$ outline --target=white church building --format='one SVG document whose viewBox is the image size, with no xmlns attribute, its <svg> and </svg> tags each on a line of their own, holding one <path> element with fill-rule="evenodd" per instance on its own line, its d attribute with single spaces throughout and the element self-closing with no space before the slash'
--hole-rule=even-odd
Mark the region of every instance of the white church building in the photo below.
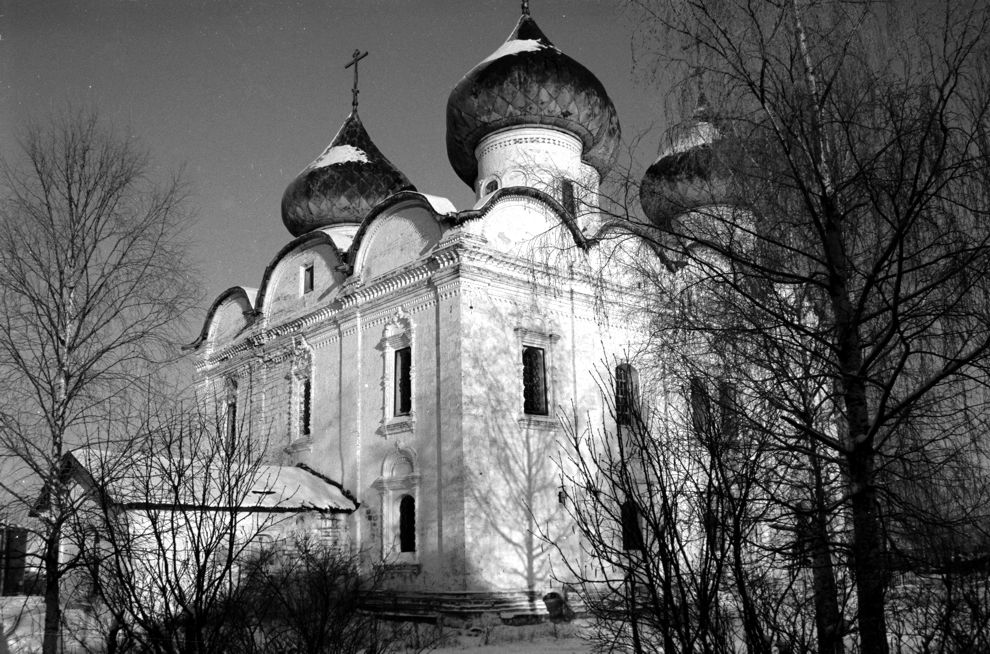
<svg viewBox="0 0 990 654">
<path fill-rule="evenodd" d="M 267 265 L 258 288 L 237 286 L 222 293 L 211 306 L 194 347 L 202 386 L 221 397 L 237 426 L 268 435 L 270 464 L 303 465 L 336 483 L 356 499 L 358 509 L 333 516 L 335 537 L 370 561 L 387 565 L 397 611 L 428 604 L 432 609 L 542 607 L 541 595 L 561 585 L 558 546 L 578 557 L 577 534 L 562 503 L 568 501 L 559 468 L 562 428 L 581 430 L 611 419 L 601 388 L 602 371 L 623 364 L 639 336 L 632 322 L 621 320 L 623 293 L 595 236 L 602 221 L 597 211 L 598 184 L 614 160 L 621 133 L 615 109 L 599 79 L 552 44 L 525 9 L 509 39 L 458 81 L 447 102 L 447 152 L 454 171 L 477 194 L 474 206 L 458 209 L 445 199 L 422 193 L 375 146 L 354 108 L 328 147 L 287 186 L 280 211 L 291 238 Z"/>
</svg>

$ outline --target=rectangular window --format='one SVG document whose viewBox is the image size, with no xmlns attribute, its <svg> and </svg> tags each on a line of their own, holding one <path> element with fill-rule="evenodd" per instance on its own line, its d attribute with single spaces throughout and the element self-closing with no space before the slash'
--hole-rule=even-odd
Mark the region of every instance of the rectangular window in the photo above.
<svg viewBox="0 0 990 654">
<path fill-rule="evenodd" d="M 641 551 L 644 549 L 644 544 L 642 532 L 639 520 L 639 511 L 637 505 L 632 500 L 628 500 L 621 505 L 621 524 L 622 532 L 623 550 L 628 551 L 638 550 Z"/>
<path fill-rule="evenodd" d="M 311 381 L 305 378 L 302 385 L 301 409 L 300 418 L 300 435 L 305 436 L 310 435 L 310 423 L 312 403 L 312 396 Z"/>
<path fill-rule="evenodd" d="M 313 291 L 314 285 L 314 264 L 309 264 L 304 266 L 302 272 L 302 293 L 305 294 Z"/>
<path fill-rule="evenodd" d="M 728 381 L 722 379 L 719 383 L 719 395 L 720 427 L 722 442 L 729 447 L 734 447 L 738 445 L 739 435 L 739 415 L 737 401 L 737 394 L 735 385 Z"/>
<path fill-rule="evenodd" d="M 236 438 L 237 426 L 237 402 L 235 397 L 228 400 L 227 409 L 227 429 L 228 443 L 234 443 Z"/>
<path fill-rule="evenodd" d="M 394 415 L 399 416 L 409 415 L 411 411 L 411 347 L 405 347 L 396 350 L 394 354 Z"/>
<path fill-rule="evenodd" d="M 572 216 L 576 215 L 576 203 L 574 187 L 574 183 L 570 180 L 563 180 L 561 184 L 561 188 L 562 206 L 568 214 Z"/>
<path fill-rule="evenodd" d="M 616 423 L 621 426 L 632 425 L 635 402 L 635 371 L 630 364 L 621 364 L 615 368 L 615 395 Z"/>
<path fill-rule="evenodd" d="M 523 376 L 524 410 L 525 414 L 542 415 L 548 415 L 548 410 L 545 360 L 545 354 L 542 348 L 527 346 L 523 347 Z"/>
<path fill-rule="evenodd" d="M 2 576 L 0 576 L 0 594 L 7 596 L 24 594 L 27 533 L 25 529 L 11 526 L 2 526 L 0 530 L 0 556 L 2 556 Z"/>
<path fill-rule="evenodd" d="M 690 417 L 695 435 L 706 443 L 710 437 L 712 417 L 710 394 L 704 381 L 697 377 L 691 377 L 689 387 Z"/>
</svg>

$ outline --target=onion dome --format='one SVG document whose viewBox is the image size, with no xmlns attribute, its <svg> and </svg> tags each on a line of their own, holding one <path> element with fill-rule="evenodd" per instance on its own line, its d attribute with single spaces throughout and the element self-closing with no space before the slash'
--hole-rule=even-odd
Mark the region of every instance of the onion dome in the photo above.
<svg viewBox="0 0 990 654">
<path fill-rule="evenodd" d="M 319 157 L 306 167 L 288 186 L 283 195 L 281 208 L 283 222 L 293 236 L 299 236 L 318 228 L 341 224 L 359 224 L 372 208 L 389 196 L 399 191 L 416 189 L 408 179 L 384 156 L 371 140 L 355 110 L 348 117 L 330 144 Z"/>
<path fill-rule="evenodd" d="M 615 107 L 598 79 L 583 66 L 556 48 L 525 10 L 506 42 L 464 76 L 452 92 L 447 103 L 447 153 L 452 166 L 459 177 L 471 187 L 477 178 L 476 147 L 485 136 L 503 128 L 527 125 L 543 125 L 569 131 L 582 141 L 582 160 L 604 174 L 610 167 L 616 156 L 620 133 Z"/>
<path fill-rule="evenodd" d="M 691 209 L 720 203 L 726 192 L 726 167 L 717 160 L 713 147 L 723 139 L 713 120 L 703 95 L 691 120 L 670 130 L 666 137 L 667 145 L 646 172 L 640 187 L 640 203 L 647 217 L 658 225 L 669 226 L 672 218 Z"/>
</svg>

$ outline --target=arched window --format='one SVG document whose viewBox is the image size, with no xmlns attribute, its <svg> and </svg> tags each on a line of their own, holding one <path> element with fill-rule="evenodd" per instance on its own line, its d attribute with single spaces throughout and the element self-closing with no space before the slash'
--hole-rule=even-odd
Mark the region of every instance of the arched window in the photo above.
<svg viewBox="0 0 990 654">
<path fill-rule="evenodd" d="M 615 399 L 616 423 L 623 426 L 632 425 L 636 403 L 636 371 L 630 364 L 624 363 L 617 366 L 615 370 Z"/>
<path fill-rule="evenodd" d="M 410 495 L 404 495 L 401 499 L 399 505 L 399 522 L 400 552 L 416 552 L 416 536 L 415 532 L 416 520 L 416 514 L 415 499 Z"/>
<path fill-rule="evenodd" d="M 484 194 L 487 195 L 492 193 L 496 191 L 499 187 L 499 182 L 497 178 L 493 178 L 486 183 L 484 189 Z"/>
</svg>

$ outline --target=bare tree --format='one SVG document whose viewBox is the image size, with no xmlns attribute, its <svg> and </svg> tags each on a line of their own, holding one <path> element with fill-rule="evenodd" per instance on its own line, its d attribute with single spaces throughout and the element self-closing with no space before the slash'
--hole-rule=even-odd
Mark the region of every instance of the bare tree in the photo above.
<svg viewBox="0 0 990 654">
<path fill-rule="evenodd" d="M 76 449 L 67 456 L 66 477 L 77 508 L 71 521 L 72 539 L 88 569 L 93 589 L 110 618 L 109 647 L 167 653 L 226 652 L 229 638 L 240 635 L 239 605 L 247 595 L 241 583 L 242 565 L 259 545 L 261 533 L 275 531 L 290 515 L 284 512 L 293 497 L 287 497 L 279 467 L 262 464 L 268 448 L 266 439 L 253 436 L 249 421 L 241 416 L 236 430 L 229 429 L 227 408 L 190 403 L 169 411 L 155 411 L 138 437 L 118 447 Z"/>
<path fill-rule="evenodd" d="M 954 471 L 980 460 L 978 432 L 987 420 L 986 390 L 990 347 L 990 193 L 986 183 L 990 170 L 988 71 L 990 67 L 990 15 L 982 3 L 918 4 L 905 9 L 884 3 L 796 1 L 772 3 L 646 0 L 631 3 L 643 11 L 641 46 L 661 53 L 665 71 L 677 70 L 707 90 L 709 137 L 667 161 L 662 183 L 644 188 L 652 221 L 624 226 L 650 241 L 685 287 L 699 287 L 705 300 L 680 313 L 679 328 L 697 334 L 703 351 L 730 342 L 752 402 L 775 412 L 752 421 L 755 430 L 803 459 L 802 486 L 793 507 L 796 540 L 809 547 L 816 573 L 832 569 L 832 555 L 841 556 L 854 585 L 859 644 L 863 651 L 884 652 L 888 649 L 886 613 L 892 554 L 904 541 L 910 516 L 945 527 L 977 523 L 985 486 L 975 488 L 955 515 L 904 490 L 922 484 L 956 487 L 964 477 Z M 816 578 L 818 621 L 819 648 L 842 650 L 838 591 L 825 575 Z"/>
<path fill-rule="evenodd" d="M 177 178 L 153 182 L 150 160 L 129 135 L 114 135 L 91 113 L 70 111 L 45 124 L 26 129 L 20 158 L 2 162 L 3 200 L 0 211 L 0 300 L 5 308 L 0 320 L 0 438 L 4 456 L 17 462 L 14 468 L 38 481 L 28 493 L 18 479 L 4 478 L 0 483 L 22 506 L 34 508 L 39 487 L 45 489 L 39 534 L 45 589 L 45 653 L 57 652 L 61 623 L 61 582 L 72 561 L 60 560 L 59 552 L 67 520 L 73 511 L 59 470 L 67 447 L 97 438 L 100 427 L 115 423 L 121 433 L 147 377 L 177 353 L 175 326 L 196 295 L 185 257 L 183 231 L 187 217 L 184 187 Z"/>
</svg>

